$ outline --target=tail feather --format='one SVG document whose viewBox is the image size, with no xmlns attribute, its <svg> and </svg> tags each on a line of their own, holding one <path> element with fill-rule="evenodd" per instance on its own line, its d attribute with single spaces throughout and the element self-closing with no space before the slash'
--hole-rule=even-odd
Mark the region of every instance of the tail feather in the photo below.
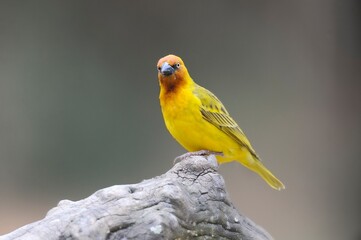
<svg viewBox="0 0 361 240">
<path fill-rule="evenodd" d="M 285 185 L 279 180 L 263 165 L 261 161 L 252 157 L 250 157 L 249 156 L 248 161 L 238 161 L 241 163 L 245 166 L 259 175 L 273 188 L 277 190 L 280 190 L 285 189 Z"/>
<path fill-rule="evenodd" d="M 232 161 L 236 161 L 240 163 L 249 169 L 253 171 L 262 177 L 273 189 L 280 190 L 285 189 L 285 188 L 284 184 L 271 173 L 262 163 L 258 156 L 250 153 L 249 151 L 236 151 L 232 152 L 233 151 L 230 152 L 225 154 L 225 156 L 217 156 L 217 159 L 220 164 Z M 240 149 L 235 149 L 238 150 Z"/>
<path fill-rule="evenodd" d="M 249 169 L 255 172 L 261 176 L 271 187 L 277 190 L 281 190 L 286 188 L 285 187 L 284 184 L 271 173 L 259 160 L 254 160 L 253 163 L 247 166 Z"/>
</svg>

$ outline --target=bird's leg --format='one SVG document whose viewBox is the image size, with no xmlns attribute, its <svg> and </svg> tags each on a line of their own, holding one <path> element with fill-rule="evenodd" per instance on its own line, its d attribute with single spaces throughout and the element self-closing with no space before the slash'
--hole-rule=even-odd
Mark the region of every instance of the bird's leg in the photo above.
<svg viewBox="0 0 361 240">
<path fill-rule="evenodd" d="M 218 152 L 207 150 L 199 150 L 201 151 L 189 152 L 188 152 L 182 155 L 175 158 L 173 164 L 174 162 L 174 165 L 179 162 L 187 158 L 194 156 L 205 156 L 214 155 L 223 156 L 223 154 L 222 152 Z"/>
</svg>

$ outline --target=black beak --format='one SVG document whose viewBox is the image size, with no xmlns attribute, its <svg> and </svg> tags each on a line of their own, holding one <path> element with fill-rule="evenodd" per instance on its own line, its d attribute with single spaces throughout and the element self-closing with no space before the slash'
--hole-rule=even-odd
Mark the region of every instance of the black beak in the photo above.
<svg viewBox="0 0 361 240">
<path fill-rule="evenodd" d="M 175 71 L 175 69 L 170 65 L 166 62 L 162 65 L 160 72 L 162 75 L 167 76 L 172 75 Z"/>
</svg>

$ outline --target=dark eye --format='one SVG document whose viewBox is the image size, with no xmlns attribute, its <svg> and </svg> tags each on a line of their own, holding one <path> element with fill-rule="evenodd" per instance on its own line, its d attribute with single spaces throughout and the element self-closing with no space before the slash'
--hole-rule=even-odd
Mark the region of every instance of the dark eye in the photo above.
<svg viewBox="0 0 361 240">
<path fill-rule="evenodd" d="M 161 71 L 161 67 L 156 68 L 159 70 L 157 71 Z"/>
<path fill-rule="evenodd" d="M 177 63 L 172 66 L 174 69 L 178 69 L 180 67 L 180 63 Z"/>
</svg>

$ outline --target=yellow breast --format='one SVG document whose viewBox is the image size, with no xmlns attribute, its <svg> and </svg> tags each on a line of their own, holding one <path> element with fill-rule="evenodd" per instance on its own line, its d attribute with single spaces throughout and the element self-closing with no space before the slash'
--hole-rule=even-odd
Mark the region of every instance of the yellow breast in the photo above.
<svg viewBox="0 0 361 240">
<path fill-rule="evenodd" d="M 189 151 L 209 150 L 213 151 L 226 153 L 230 149 L 240 147 L 231 139 L 217 128 L 205 120 L 204 120 L 200 111 L 201 102 L 192 92 L 191 88 L 183 89 L 172 95 L 165 95 L 161 93 L 160 98 L 161 106 L 164 119 L 167 128 L 171 134 L 183 147 Z"/>
</svg>

